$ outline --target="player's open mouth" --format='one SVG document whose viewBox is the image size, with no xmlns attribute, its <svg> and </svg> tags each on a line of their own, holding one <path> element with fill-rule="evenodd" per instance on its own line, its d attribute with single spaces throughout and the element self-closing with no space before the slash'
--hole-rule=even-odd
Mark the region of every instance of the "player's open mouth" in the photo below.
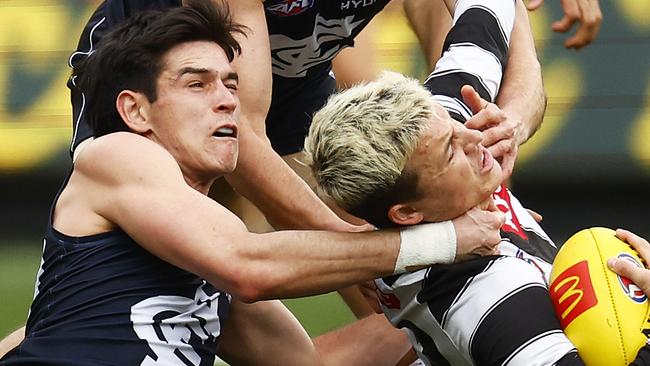
<svg viewBox="0 0 650 366">
<path fill-rule="evenodd" d="M 494 162 L 494 160 L 489 150 L 482 146 L 480 146 L 481 150 L 481 162 L 480 160 L 481 166 L 481 173 L 484 173 L 491 170 L 493 166 Z"/>
<path fill-rule="evenodd" d="M 227 137 L 236 138 L 237 136 L 237 127 L 234 125 L 227 125 L 221 127 L 216 130 L 213 134 L 214 137 Z"/>
</svg>

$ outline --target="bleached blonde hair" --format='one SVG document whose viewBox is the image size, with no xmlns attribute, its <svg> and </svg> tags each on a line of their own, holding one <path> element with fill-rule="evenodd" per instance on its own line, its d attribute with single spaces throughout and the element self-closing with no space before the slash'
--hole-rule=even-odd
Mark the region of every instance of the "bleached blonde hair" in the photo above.
<svg viewBox="0 0 650 366">
<path fill-rule="evenodd" d="M 417 177 L 410 174 L 404 174 L 404 167 L 415 149 L 422 131 L 427 128 L 434 113 L 432 96 L 418 81 L 393 72 L 385 72 L 375 81 L 358 85 L 330 97 L 326 105 L 315 114 L 305 144 L 306 159 L 312 170 L 319 190 L 344 209 L 379 226 L 390 225 L 387 216 L 388 208 L 399 201 L 414 198 Z"/>
</svg>

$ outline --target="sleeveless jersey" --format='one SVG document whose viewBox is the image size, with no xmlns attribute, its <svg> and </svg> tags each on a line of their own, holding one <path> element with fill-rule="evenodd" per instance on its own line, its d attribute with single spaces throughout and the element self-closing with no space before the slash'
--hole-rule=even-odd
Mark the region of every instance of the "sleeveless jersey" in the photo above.
<svg viewBox="0 0 650 366">
<path fill-rule="evenodd" d="M 165 262 L 146 251 L 121 230 L 83 237 L 73 237 L 62 234 L 52 227 L 50 218 L 44 241 L 44 248 L 41 265 L 37 275 L 34 298 L 27 323 L 25 340 L 0 361 L 1 366 L 26 365 L 178 365 L 213 366 L 222 326 L 229 309 L 231 297 L 195 275 Z"/>
</svg>

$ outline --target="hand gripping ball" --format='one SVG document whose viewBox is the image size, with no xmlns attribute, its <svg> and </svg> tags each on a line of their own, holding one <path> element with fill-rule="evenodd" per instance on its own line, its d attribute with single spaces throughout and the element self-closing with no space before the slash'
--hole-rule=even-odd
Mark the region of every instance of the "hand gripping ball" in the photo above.
<svg viewBox="0 0 650 366">
<path fill-rule="evenodd" d="M 580 356 L 588 366 L 608 366 L 627 365 L 634 360 L 639 349 L 645 344 L 650 332 L 650 324 L 648 319 L 650 307 L 647 296 L 628 279 L 620 276 L 609 270 L 606 263 L 608 258 L 615 257 L 643 266 L 641 259 L 629 245 L 617 238 L 613 230 L 604 228 L 589 228 L 581 231 L 569 238 L 559 251 L 554 261 L 551 276 L 549 290 L 557 315 L 566 335 L 576 347 Z"/>
</svg>

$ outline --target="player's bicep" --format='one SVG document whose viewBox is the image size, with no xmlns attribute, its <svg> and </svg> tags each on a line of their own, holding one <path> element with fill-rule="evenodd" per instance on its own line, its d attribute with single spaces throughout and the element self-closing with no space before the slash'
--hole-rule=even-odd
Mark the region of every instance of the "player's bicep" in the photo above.
<svg viewBox="0 0 650 366">
<path fill-rule="evenodd" d="M 172 157 L 158 145 L 135 134 L 122 133 L 108 135 L 94 141 L 80 157 L 77 169 L 91 182 L 88 186 L 93 191 L 92 210 L 126 233 L 145 249 L 165 261 L 203 277 L 227 291 L 231 288 L 227 274 L 232 271 L 232 259 L 240 236 L 246 233 L 245 227 L 238 218 L 217 203 L 189 186 L 185 181 L 179 167 Z"/>
<path fill-rule="evenodd" d="M 131 187 L 122 188 L 117 203 L 118 209 L 114 210 L 111 219 L 141 246 L 156 256 L 167 262 L 203 277 L 214 285 L 230 292 L 235 291 L 238 271 L 236 264 L 239 251 L 237 246 L 245 242 L 246 229 L 238 218 L 214 201 L 180 182 L 179 186 Z"/>
</svg>

